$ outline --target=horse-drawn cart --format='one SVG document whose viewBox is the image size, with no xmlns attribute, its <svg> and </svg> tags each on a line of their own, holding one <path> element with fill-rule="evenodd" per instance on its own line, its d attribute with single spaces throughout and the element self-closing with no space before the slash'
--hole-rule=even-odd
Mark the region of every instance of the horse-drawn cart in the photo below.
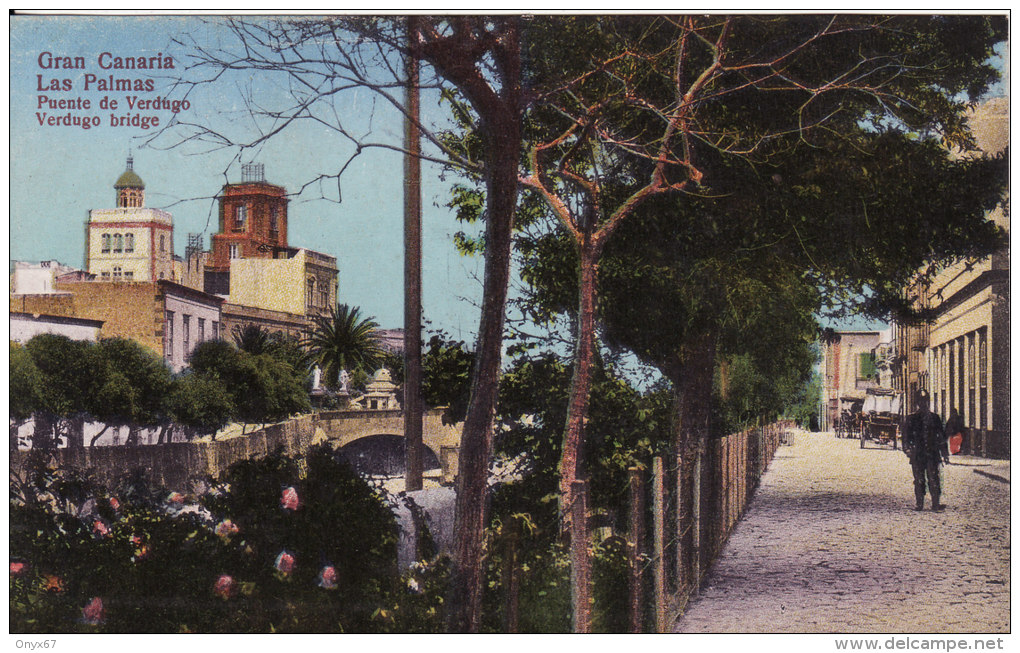
<svg viewBox="0 0 1020 653">
<path fill-rule="evenodd" d="M 865 449 L 865 441 L 870 440 L 882 445 L 891 445 L 893 449 L 897 449 L 897 433 L 900 421 L 899 412 L 899 398 L 891 392 L 879 394 L 872 394 L 869 390 L 869 395 L 865 400 L 863 408 L 863 424 L 860 430 L 860 447 Z"/>
</svg>

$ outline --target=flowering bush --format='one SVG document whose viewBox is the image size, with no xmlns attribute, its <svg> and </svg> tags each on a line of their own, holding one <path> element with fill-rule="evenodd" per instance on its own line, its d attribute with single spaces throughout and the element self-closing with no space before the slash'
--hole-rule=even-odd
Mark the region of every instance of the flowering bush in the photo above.
<svg viewBox="0 0 1020 653">
<path fill-rule="evenodd" d="M 391 624 L 372 615 L 408 592 L 396 568 L 397 521 L 384 499 L 327 449 L 311 451 L 303 461 L 277 455 L 236 464 L 203 493 L 191 494 L 154 487 L 135 473 L 111 491 L 102 490 L 88 478 L 49 467 L 46 459 L 36 456 L 24 476 L 12 484 L 10 551 L 10 632 L 357 632 L 389 630 Z"/>
</svg>

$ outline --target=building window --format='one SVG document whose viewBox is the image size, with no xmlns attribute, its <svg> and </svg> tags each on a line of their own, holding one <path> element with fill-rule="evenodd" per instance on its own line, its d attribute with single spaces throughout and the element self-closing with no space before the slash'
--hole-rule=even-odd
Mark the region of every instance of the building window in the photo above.
<svg viewBox="0 0 1020 653">
<path fill-rule="evenodd" d="M 110 277 L 110 272 L 108 271 L 102 271 L 100 275 L 101 279 L 108 280 Z"/>
<path fill-rule="evenodd" d="M 329 304 L 329 299 L 328 290 L 322 289 L 319 294 L 320 304 L 318 304 L 322 307 L 327 307 Z"/>
<path fill-rule="evenodd" d="M 978 428 L 988 428 L 990 422 L 988 418 L 988 402 L 987 379 L 988 374 L 987 359 L 987 331 L 985 327 L 978 331 L 978 381 L 979 385 Z"/>
<path fill-rule="evenodd" d="M 315 279 L 310 277 L 307 281 L 307 286 L 306 303 L 309 307 L 314 305 Z"/>
<path fill-rule="evenodd" d="M 247 206 L 243 205 L 238 205 L 235 210 L 234 232 L 242 232 L 246 231 L 247 223 L 247 215 L 248 213 Z"/>
<path fill-rule="evenodd" d="M 123 251 L 123 236 L 118 233 L 113 235 L 113 253 L 119 253 Z"/>
<path fill-rule="evenodd" d="M 210 339 L 218 339 L 218 334 L 219 322 L 215 321 L 211 321 L 210 328 Z"/>
<path fill-rule="evenodd" d="M 859 358 L 858 379 L 872 379 L 876 373 L 875 358 L 873 352 L 859 353 Z"/>
<path fill-rule="evenodd" d="M 270 209 L 270 222 L 269 227 L 271 232 L 275 233 L 278 232 L 279 214 L 279 206 L 272 206 Z"/>
<path fill-rule="evenodd" d="M 172 311 L 166 311 L 166 319 L 164 343 L 165 349 L 165 355 L 168 360 L 172 360 L 173 356 L 174 314 Z"/>
<path fill-rule="evenodd" d="M 124 235 L 124 251 L 128 253 L 134 252 L 134 234 L 129 234 Z"/>
<path fill-rule="evenodd" d="M 236 259 L 240 258 L 239 248 L 239 244 L 230 244 L 228 249 L 229 253 L 229 259 Z"/>
<path fill-rule="evenodd" d="M 113 269 L 113 278 L 115 281 L 119 281 L 121 279 L 122 275 L 122 268 L 120 267 L 116 267 L 116 265 Z"/>
<path fill-rule="evenodd" d="M 123 277 L 125 281 L 133 281 L 133 271 L 126 271 L 123 273 Z"/>
<path fill-rule="evenodd" d="M 198 329 L 197 342 L 199 343 L 204 342 L 205 338 L 205 318 L 198 318 Z"/>
<path fill-rule="evenodd" d="M 160 235 L 160 249 L 161 253 L 166 251 L 165 240 L 165 235 Z"/>
<path fill-rule="evenodd" d="M 191 316 L 187 314 L 182 314 L 182 331 L 184 352 L 186 353 L 189 351 L 190 337 L 190 322 Z"/>
<path fill-rule="evenodd" d="M 102 234 L 101 239 L 101 253 L 109 253 L 111 249 L 111 234 Z"/>
</svg>

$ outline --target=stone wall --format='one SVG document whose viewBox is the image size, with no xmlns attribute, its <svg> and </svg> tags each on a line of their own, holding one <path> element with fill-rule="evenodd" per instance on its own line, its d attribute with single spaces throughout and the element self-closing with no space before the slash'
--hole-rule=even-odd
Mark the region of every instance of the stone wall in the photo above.
<svg viewBox="0 0 1020 653">
<path fill-rule="evenodd" d="M 336 445 L 350 440 L 342 437 L 350 428 L 364 435 L 371 435 L 371 423 L 381 418 L 368 411 L 327 413 L 305 415 L 259 429 L 243 436 L 213 442 L 188 442 L 141 446 L 87 447 L 83 449 L 60 448 L 56 454 L 58 464 L 62 467 L 82 471 L 89 470 L 101 484 L 111 484 L 126 473 L 139 468 L 144 469 L 152 480 L 170 488 L 186 488 L 189 479 L 220 475 L 238 461 L 263 457 L 280 449 L 287 455 L 299 455 L 307 451 L 314 442 L 324 441 Z M 455 448 L 447 442 L 442 447 L 454 451 L 443 456 L 443 478 L 451 483 L 456 469 L 448 469 L 448 464 L 456 464 Z M 11 451 L 10 468 L 20 472 L 28 455 L 28 451 Z M 429 411 L 428 418 L 439 419 L 439 411 Z"/>
</svg>

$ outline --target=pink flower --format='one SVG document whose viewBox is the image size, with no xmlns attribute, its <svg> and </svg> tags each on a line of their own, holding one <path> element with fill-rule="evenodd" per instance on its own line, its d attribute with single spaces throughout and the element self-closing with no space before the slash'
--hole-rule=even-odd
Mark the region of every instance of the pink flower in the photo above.
<svg viewBox="0 0 1020 653">
<path fill-rule="evenodd" d="M 96 535 L 104 537 L 109 535 L 109 530 L 105 523 L 100 520 L 96 520 L 93 525 L 93 530 Z"/>
<path fill-rule="evenodd" d="M 227 519 L 220 522 L 215 528 L 215 534 L 220 537 L 226 539 L 240 531 L 239 527 L 230 520 Z"/>
<path fill-rule="evenodd" d="M 232 594 L 234 589 L 235 583 L 234 579 L 230 575 L 222 574 L 217 580 L 214 586 L 213 593 L 224 599 L 228 599 Z"/>
<path fill-rule="evenodd" d="M 299 498 L 296 490 L 292 487 L 288 487 L 283 492 L 281 498 L 281 506 L 283 509 L 292 511 L 297 510 L 300 504 Z"/>
<path fill-rule="evenodd" d="M 337 572 L 333 566 L 329 565 L 322 568 L 319 574 L 318 581 L 318 586 L 324 589 L 332 590 L 337 588 Z"/>
<path fill-rule="evenodd" d="M 177 492 L 173 492 L 168 496 L 167 501 L 172 504 L 183 505 L 185 497 L 181 493 Z"/>
<path fill-rule="evenodd" d="M 142 536 L 140 536 L 136 534 L 131 536 L 130 540 L 133 545 L 137 547 L 141 545 L 143 541 L 141 537 Z"/>
<path fill-rule="evenodd" d="M 119 511 L 120 507 L 120 503 L 119 502 L 115 497 L 111 497 L 109 500 L 110 507 L 115 511 Z"/>
<path fill-rule="evenodd" d="M 275 568 L 281 573 L 285 575 L 290 574 L 294 567 L 294 558 L 290 553 L 283 551 L 278 556 L 275 562 Z"/>
<path fill-rule="evenodd" d="M 91 625 L 99 625 L 105 620 L 105 612 L 102 599 L 98 597 L 94 597 L 82 610 L 84 622 Z"/>
<path fill-rule="evenodd" d="M 20 562 L 10 562 L 10 575 L 18 576 L 24 573 L 26 568 L 26 563 L 18 561 Z"/>
</svg>

